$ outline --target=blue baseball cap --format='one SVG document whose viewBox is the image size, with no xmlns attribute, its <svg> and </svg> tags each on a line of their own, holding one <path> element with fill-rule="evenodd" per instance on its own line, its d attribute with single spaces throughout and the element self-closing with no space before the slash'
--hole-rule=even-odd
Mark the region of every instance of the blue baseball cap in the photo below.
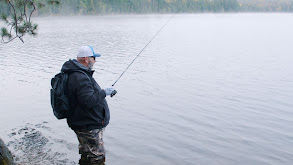
<svg viewBox="0 0 293 165">
<path fill-rule="evenodd" d="M 86 45 L 88 46 L 84 46 L 80 47 L 78 52 L 77 57 L 98 57 L 102 56 L 100 54 L 96 54 L 94 51 L 93 47 Z"/>
</svg>

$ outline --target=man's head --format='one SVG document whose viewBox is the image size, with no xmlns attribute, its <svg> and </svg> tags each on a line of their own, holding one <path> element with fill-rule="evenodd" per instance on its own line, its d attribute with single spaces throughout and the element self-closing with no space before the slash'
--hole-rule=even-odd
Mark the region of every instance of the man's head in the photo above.
<svg viewBox="0 0 293 165">
<path fill-rule="evenodd" d="M 93 66 L 95 62 L 95 58 L 102 56 L 99 54 L 95 54 L 95 53 L 92 47 L 90 46 L 81 46 L 79 50 L 77 56 L 77 61 L 84 65 L 85 66 L 89 69 L 92 70 Z"/>
</svg>

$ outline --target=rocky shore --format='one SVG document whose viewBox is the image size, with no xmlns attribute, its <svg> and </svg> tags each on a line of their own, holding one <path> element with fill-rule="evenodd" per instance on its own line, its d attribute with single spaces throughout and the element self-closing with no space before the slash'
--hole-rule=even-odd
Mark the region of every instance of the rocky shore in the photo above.
<svg viewBox="0 0 293 165">
<path fill-rule="evenodd" d="M 11 153 L 5 144 L 0 137 L 0 165 L 15 165 L 15 164 L 13 160 L 12 154 Z"/>
</svg>

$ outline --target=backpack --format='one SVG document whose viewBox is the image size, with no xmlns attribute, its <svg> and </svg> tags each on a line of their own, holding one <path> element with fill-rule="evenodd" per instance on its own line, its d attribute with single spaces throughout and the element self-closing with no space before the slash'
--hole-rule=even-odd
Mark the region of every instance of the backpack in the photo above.
<svg viewBox="0 0 293 165">
<path fill-rule="evenodd" d="M 67 95 L 67 83 L 69 75 L 70 74 L 74 72 L 79 72 L 85 74 L 89 79 L 89 76 L 84 72 L 80 70 L 76 70 L 68 73 L 62 72 L 62 71 L 54 76 L 51 80 L 51 87 L 52 87 L 50 91 L 51 103 L 51 107 L 52 105 L 53 112 L 57 119 L 63 119 L 68 117 L 70 112 L 70 106 L 69 99 Z"/>
</svg>

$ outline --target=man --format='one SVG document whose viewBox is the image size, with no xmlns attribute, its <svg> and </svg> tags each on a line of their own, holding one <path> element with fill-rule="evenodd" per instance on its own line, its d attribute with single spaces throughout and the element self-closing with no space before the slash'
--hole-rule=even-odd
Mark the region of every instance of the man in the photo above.
<svg viewBox="0 0 293 165">
<path fill-rule="evenodd" d="M 105 160 L 105 151 L 103 141 L 103 133 L 105 128 L 108 124 L 110 119 L 110 114 L 108 106 L 105 97 L 109 95 L 113 96 L 117 92 L 111 87 L 102 90 L 92 76 L 94 72 L 92 69 L 96 61 L 96 57 L 100 57 L 100 54 L 95 54 L 93 48 L 90 46 L 82 46 L 79 50 L 77 55 L 77 59 L 71 60 L 65 62 L 61 70 L 66 73 L 69 73 L 67 91 L 68 96 L 70 104 L 70 114 L 67 120 L 69 127 L 74 130 L 76 134 L 79 141 L 79 153 L 81 154 L 81 158 L 79 161 L 80 164 L 104 164 Z"/>
</svg>

